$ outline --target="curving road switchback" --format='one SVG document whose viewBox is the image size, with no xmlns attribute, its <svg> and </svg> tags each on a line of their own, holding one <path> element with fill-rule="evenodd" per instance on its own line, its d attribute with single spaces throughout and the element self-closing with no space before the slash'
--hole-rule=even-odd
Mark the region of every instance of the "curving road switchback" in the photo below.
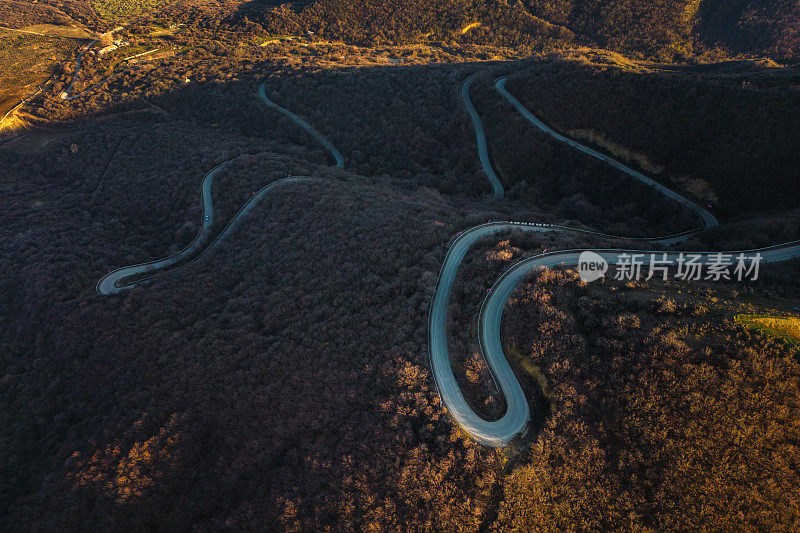
<svg viewBox="0 0 800 533">
<path fill-rule="evenodd" d="M 216 174 L 238 157 L 218 165 L 204 177 L 201 187 L 201 199 L 203 215 L 199 232 L 189 245 L 174 255 L 163 259 L 116 269 L 103 276 L 96 285 L 96 291 L 102 295 L 111 295 L 133 287 L 160 272 L 195 260 L 230 233 L 231 231 L 262 197 L 274 189 L 285 184 L 313 180 L 309 177 L 290 177 L 274 181 L 262 188 L 253 195 L 237 213 L 215 239 L 205 246 L 209 239 L 214 219 L 213 204 L 211 194 L 211 187 Z"/>
<path fill-rule="evenodd" d="M 550 232 L 569 232 L 604 238 L 631 241 L 644 241 L 664 247 L 684 241 L 701 229 L 660 237 L 633 239 L 550 224 L 511 222 L 493 222 L 474 227 L 462 233 L 452 242 L 442 265 L 432 299 L 429 313 L 428 344 L 431 368 L 440 397 L 458 425 L 475 440 L 488 446 L 501 447 L 527 431 L 531 417 L 527 399 L 503 352 L 500 334 L 501 321 L 506 302 L 525 275 L 537 268 L 571 266 L 576 264 L 582 250 L 566 250 L 536 255 L 513 265 L 491 288 L 482 304 L 479 315 L 479 342 L 481 351 L 497 384 L 506 398 L 507 410 L 499 420 L 491 421 L 481 418 L 467 403 L 454 375 L 447 346 L 447 311 L 450 294 L 459 266 L 469 249 L 480 239 L 512 230 L 535 233 Z M 186 248 L 168 258 L 118 269 L 108 273 L 97 283 L 97 292 L 102 295 L 110 295 L 128 289 L 162 271 L 188 264 L 225 237 L 261 198 L 277 187 L 315 179 L 307 177 L 291 177 L 271 183 L 260 190 L 246 203 L 217 237 L 209 243 L 214 216 L 211 188 L 215 175 L 231 163 L 233 159 L 219 165 L 206 174 L 201 184 L 202 222 L 196 237 Z M 499 93 L 510 102 L 521 115 L 547 135 L 584 153 L 607 163 L 633 178 L 652 187 L 667 198 L 682 205 L 697 215 L 704 229 L 719 225 L 717 219 L 703 207 L 606 155 L 555 132 L 523 106 L 505 87 L 506 78 L 499 78 L 495 85 Z M 483 125 L 469 95 L 475 76 L 470 76 L 462 85 L 461 95 L 475 130 L 479 159 L 492 187 L 494 199 L 503 198 L 504 190 L 491 165 Z M 288 117 L 308 132 L 328 151 L 338 168 L 343 168 L 344 158 L 328 140 L 299 116 L 277 105 L 266 96 L 265 82 L 259 86 L 258 94 L 266 104 Z M 653 252 L 666 264 L 675 264 L 679 253 L 672 251 L 652 251 L 613 249 L 593 250 L 611 264 L 619 264 L 622 254 L 642 254 L 641 263 L 646 267 Z M 764 262 L 776 262 L 800 257 L 800 241 L 744 252 L 760 253 Z M 708 262 L 715 252 L 698 252 L 701 263 Z"/>
<path fill-rule="evenodd" d="M 201 225 L 197 235 L 186 247 L 176 254 L 166 258 L 116 269 L 109 272 L 99 280 L 96 286 L 97 293 L 101 295 L 112 295 L 131 288 L 159 273 L 185 264 L 198 258 L 205 251 L 227 235 L 262 197 L 277 187 L 285 184 L 313 180 L 309 177 L 290 177 L 270 183 L 254 194 L 232 219 L 219 235 L 206 247 L 214 220 L 214 213 L 211 192 L 214 177 L 231 163 L 244 156 L 239 156 L 222 163 L 207 173 L 201 182 L 201 200 L 202 212 Z M 335 147 L 321 134 L 300 117 L 274 103 L 266 96 L 265 82 L 259 86 L 258 95 L 266 104 L 287 116 L 313 135 L 333 157 L 337 168 L 343 167 L 344 159 Z"/>
<path fill-rule="evenodd" d="M 493 197 L 501 200 L 504 196 L 504 189 L 493 168 L 490 161 L 484 128 L 481 119 L 470 98 L 470 89 L 477 75 L 475 74 L 466 79 L 462 84 L 461 93 L 462 100 L 467 110 L 474 127 L 476 137 L 478 153 L 480 162 L 493 190 Z"/>
<path fill-rule="evenodd" d="M 530 232 L 573 232 L 613 239 L 645 241 L 664 246 L 680 243 L 697 233 L 700 229 L 663 237 L 633 239 L 555 225 L 513 222 L 495 222 L 474 227 L 460 234 L 450 246 L 439 274 L 429 313 L 429 354 L 431 367 L 440 397 L 458 425 L 475 440 L 487 446 L 502 447 L 515 438 L 526 433 L 531 417 L 527 399 L 503 352 L 500 330 L 505 303 L 526 274 L 538 268 L 575 266 L 583 250 L 559 251 L 537 255 L 517 263 L 504 273 L 489 291 L 481 306 L 478 325 L 480 350 L 488 365 L 495 382 L 506 398 L 507 410 L 499 420 L 491 421 L 484 419 L 473 410 L 464 397 L 454 375 L 447 346 L 447 310 L 450 292 L 460 264 L 468 250 L 478 239 L 511 230 Z M 704 229 L 719 225 L 717 219 L 701 206 L 619 162 L 554 131 L 531 113 L 505 89 L 505 78 L 499 78 L 495 84 L 498 91 L 528 120 L 541 130 L 555 139 L 617 168 L 626 174 L 652 187 L 668 198 L 682 205 L 697 215 Z M 495 198 L 502 197 L 502 187 L 490 163 L 483 126 L 469 96 L 469 89 L 474 79 L 473 75 L 462 84 L 462 97 L 475 127 L 479 156 L 483 168 L 495 192 Z M 642 254 L 641 263 L 645 268 L 649 263 L 651 253 L 657 254 L 660 265 L 676 265 L 679 252 L 612 249 L 608 250 L 592 250 L 611 264 L 618 264 L 623 254 Z M 800 241 L 756 250 L 729 253 L 761 254 L 763 262 L 783 261 L 800 257 Z M 716 252 L 704 251 L 699 253 L 701 263 L 706 263 Z"/>
<path fill-rule="evenodd" d="M 681 205 L 699 217 L 704 228 L 717 227 L 719 223 L 715 216 L 703 207 L 655 181 L 645 175 L 602 153 L 556 132 L 534 115 L 517 100 L 505 87 L 508 76 L 496 79 L 495 86 L 500 94 L 513 105 L 520 115 L 533 124 L 540 130 L 554 139 L 588 155 L 602 161 L 654 189 L 667 198 Z"/>
</svg>

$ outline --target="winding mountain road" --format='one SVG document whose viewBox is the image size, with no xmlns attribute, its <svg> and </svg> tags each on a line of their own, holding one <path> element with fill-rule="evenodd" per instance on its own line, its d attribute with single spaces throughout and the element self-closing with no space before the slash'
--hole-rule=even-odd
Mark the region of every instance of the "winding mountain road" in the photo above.
<svg viewBox="0 0 800 533">
<path fill-rule="evenodd" d="M 627 238 L 551 224 L 512 222 L 493 222 L 474 227 L 460 234 L 451 244 L 441 268 L 430 306 L 428 336 L 430 364 L 440 397 L 458 425 L 475 440 L 488 446 L 501 447 L 527 431 L 531 416 L 527 399 L 503 352 L 500 334 L 501 321 L 507 300 L 526 274 L 537 268 L 571 266 L 576 264 L 582 250 L 566 250 L 536 255 L 514 265 L 503 274 L 490 290 L 482 304 L 479 316 L 479 342 L 481 351 L 497 384 L 506 398 L 507 410 L 498 421 L 485 420 L 472 410 L 464 397 L 454 375 L 447 346 L 447 309 L 451 290 L 459 267 L 468 250 L 480 239 L 513 230 L 535 233 L 550 232 L 568 232 L 628 241 L 644 241 L 665 247 L 684 241 L 700 230 L 653 238 Z M 261 198 L 279 186 L 316 179 L 307 177 L 291 177 L 268 184 L 252 197 L 231 220 L 224 230 L 207 246 L 214 218 L 211 186 L 216 175 L 236 158 L 219 165 L 206 174 L 201 185 L 203 220 L 197 235 L 189 245 L 174 256 L 159 260 L 121 268 L 110 272 L 97 283 L 97 292 L 102 295 L 110 295 L 132 287 L 159 272 L 188 264 L 225 237 Z M 701 206 L 617 161 L 554 131 L 531 113 L 505 89 L 505 78 L 499 78 L 495 85 L 500 94 L 512 104 L 520 114 L 542 131 L 557 140 L 611 165 L 635 179 L 652 187 L 669 199 L 682 205 L 697 215 L 704 229 L 719 225 L 717 219 Z M 475 77 L 471 76 L 463 83 L 461 95 L 474 126 L 480 162 L 492 186 L 494 198 L 499 199 L 504 195 L 503 188 L 491 165 L 483 125 L 470 99 L 469 92 Z M 329 152 L 338 168 L 343 168 L 344 158 L 328 140 L 300 117 L 271 101 L 266 95 L 265 82 L 259 86 L 258 94 L 266 104 L 288 117 L 307 131 Z M 659 254 L 658 259 L 674 266 L 679 252 L 612 249 L 593 250 L 611 264 L 619 264 L 622 254 L 641 254 L 641 264 L 646 267 L 649 263 L 651 253 Z M 751 254 L 760 253 L 764 262 L 783 261 L 800 257 L 800 241 L 744 252 Z M 707 263 L 715 252 L 683 252 L 699 253 L 701 263 Z"/>
<path fill-rule="evenodd" d="M 475 440 L 487 446 L 504 447 L 514 438 L 526 434 L 530 420 L 530 409 L 523 391 L 509 364 L 502 347 L 500 329 L 506 302 L 525 275 L 537 268 L 575 266 L 583 250 L 559 251 L 537 255 L 517 263 L 504 273 L 489 291 L 482 304 L 478 322 L 480 350 L 506 400 L 507 410 L 500 419 L 493 421 L 485 420 L 473 410 L 464 397 L 453 372 L 447 345 L 447 310 L 450 292 L 460 264 L 467 252 L 478 239 L 511 230 L 530 232 L 573 232 L 613 239 L 649 242 L 666 247 L 686 240 L 701 229 L 663 237 L 633 239 L 554 225 L 516 222 L 494 222 L 472 228 L 460 234 L 450 246 L 439 274 L 429 313 L 429 354 L 431 367 L 441 399 L 458 425 Z M 609 157 L 555 132 L 531 113 L 505 89 L 505 77 L 496 81 L 496 88 L 524 117 L 553 138 L 617 168 L 626 174 L 654 188 L 665 196 L 689 209 L 699 217 L 703 228 L 718 226 L 718 220 L 702 207 L 636 171 Z M 480 162 L 495 192 L 495 198 L 502 198 L 502 187 L 491 166 L 483 127 L 469 96 L 469 89 L 474 79 L 471 75 L 462 86 L 462 97 L 475 127 Z M 623 254 L 642 254 L 641 263 L 645 268 L 649 263 L 651 253 L 658 254 L 659 265 L 676 265 L 680 252 L 619 250 L 592 250 L 611 264 L 618 264 Z M 800 241 L 744 252 L 750 254 L 760 253 L 764 262 L 783 261 L 800 257 Z M 683 252 L 699 253 L 701 263 L 707 263 L 715 252 Z"/>
<path fill-rule="evenodd" d="M 218 165 L 204 177 L 201 187 L 201 199 L 203 210 L 203 215 L 200 229 L 196 237 L 186 247 L 176 254 L 167 258 L 117 269 L 110 272 L 101 278 L 96 285 L 96 291 L 102 295 L 110 295 L 129 289 L 160 272 L 195 260 L 230 233 L 239 222 L 252 208 L 256 203 L 268 193 L 278 187 L 287 184 L 314 180 L 309 177 L 291 177 L 277 180 L 265 186 L 255 193 L 237 213 L 220 233 L 206 246 L 210 236 L 214 218 L 213 205 L 211 195 L 211 187 L 216 174 L 238 158 L 235 158 Z"/>
<path fill-rule="evenodd" d="M 487 421 L 473 411 L 464 397 L 452 369 L 447 344 L 447 314 L 450 292 L 461 262 L 467 252 L 478 239 L 514 230 L 535 233 L 553 232 L 582 234 L 611 239 L 644 241 L 649 239 L 631 239 L 557 225 L 513 222 L 494 222 L 472 228 L 462 233 L 452 244 L 446 256 L 439 275 L 429 314 L 429 351 L 431 367 L 442 400 L 457 423 L 475 440 L 485 445 L 496 447 L 504 446 L 515 437 L 525 433 L 530 417 L 527 399 L 508 362 L 502 347 L 500 328 L 505 305 L 515 288 L 530 271 L 543 267 L 576 266 L 581 250 L 558 251 L 534 256 L 514 265 L 495 283 L 483 302 L 479 316 L 479 337 L 481 352 L 489 366 L 495 381 L 504 394 L 508 408 L 505 414 L 497 421 Z M 618 264 L 621 254 L 643 254 L 641 260 L 643 267 L 649 266 L 650 254 L 655 253 L 660 262 L 663 258 L 672 266 L 676 265 L 679 252 L 674 252 L 618 249 L 614 250 L 592 250 L 612 264 Z M 761 253 L 763 262 L 777 262 L 800 257 L 800 241 L 766 248 L 741 252 L 750 254 Z M 684 240 L 687 236 L 652 239 L 648 241 L 660 244 Z M 701 254 L 700 263 L 706 263 L 715 252 L 683 252 Z"/>
<path fill-rule="evenodd" d="M 112 295 L 131 288 L 158 273 L 183 265 L 200 257 L 204 252 L 226 236 L 262 197 L 279 186 L 291 183 L 313 180 L 309 177 L 290 177 L 272 182 L 261 189 L 249 199 L 218 236 L 206 246 L 209 240 L 214 219 L 214 213 L 211 192 L 214 177 L 231 163 L 245 156 L 243 155 L 224 162 L 214 168 L 205 175 L 201 183 L 201 200 L 202 212 L 201 225 L 197 235 L 186 247 L 173 256 L 153 261 L 120 268 L 111 271 L 101 278 L 96 285 L 96 292 L 101 295 Z M 287 116 L 314 136 L 333 157 L 338 168 L 343 167 L 344 159 L 331 143 L 299 116 L 277 105 L 267 97 L 264 82 L 258 88 L 259 97 L 269 106 Z"/>
<path fill-rule="evenodd" d="M 495 86 L 500 94 L 513 105 L 520 115 L 533 124 L 540 130 L 554 139 L 588 155 L 602 161 L 654 189 L 667 198 L 681 205 L 695 214 L 700 218 L 705 229 L 716 227 L 719 223 L 715 216 L 703 207 L 655 181 L 645 175 L 598 151 L 579 143 L 572 139 L 558 133 L 548 126 L 534 115 L 517 100 L 505 87 L 507 76 L 496 79 Z"/>
<path fill-rule="evenodd" d="M 340 152 L 318 131 L 302 118 L 287 109 L 280 106 L 268 98 L 265 88 L 266 80 L 259 87 L 259 97 L 269 106 L 286 116 L 299 125 L 314 137 L 329 153 L 334 159 L 336 168 L 343 168 L 344 164 L 344 159 Z"/>
<path fill-rule="evenodd" d="M 493 190 L 493 197 L 501 200 L 504 196 L 504 189 L 491 164 L 483 124 L 470 98 L 470 89 L 477 75 L 475 74 L 466 79 L 462 84 L 461 93 L 462 100 L 467 110 L 474 127 L 476 137 L 478 153 L 480 162 Z"/>
</svg>

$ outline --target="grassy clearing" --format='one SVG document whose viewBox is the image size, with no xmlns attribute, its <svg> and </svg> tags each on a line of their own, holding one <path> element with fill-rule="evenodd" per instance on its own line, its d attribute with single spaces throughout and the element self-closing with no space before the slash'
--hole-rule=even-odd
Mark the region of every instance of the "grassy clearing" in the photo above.
<svg viewBox="0 0 800 533">
<path fill-rule="evenodd" d="M 54 66 L 68 58 L 71 54 L 77 43 L 60 39 L 50 39 L 36 35 L 5 31 L 0 31 L 0 117 L 16 106 L 22 99 L 31 94 L 52 75 Z"/>
<path fill-rule="evenodd" d="M 43 36 L 56 38 L 79 39 L 86 39 L 93 38 L 93 34 L 82 28 L 64 25 L 44 24 L 36 24 L 38 25 L 29 26 L 21 29 L 24 31 L 41 34 Z"/>
<path fill-rule="evenodd" d="M 175 36 L 180 30 L 183 24 L 171 24 L 167 26 L 160 24 L 154 24 L 150 26 L 150 36 L 155 37 Z"/>
<path fill-rule="evenodd" d="M 782 339 L 800 349 L 800 318 L 792 317 L 781 317 L 757 315 L 737 315 L 735 318 L 736 323 L 740 324 L 750 329 L 755 329 L 766 335 Z"/>
<path fill-rule="evenodd" d="M 96 12 L 102 17 L 108 20 L 120 20 L 136 16 L 160 7 L 168 2 L 168 0 L 93 0 L 93 5 Z"/>
<path fill-rule="evenodd" d="M 258 36 L 258 40 L 262 41 L 258 46 L 265 46 L 269 44 L 279 42 L 285 40 L 290 40 L 297 39 L 301 37 L 300 35 L 275 35 L 268 34 L 264 35 Z"/>
</svg>

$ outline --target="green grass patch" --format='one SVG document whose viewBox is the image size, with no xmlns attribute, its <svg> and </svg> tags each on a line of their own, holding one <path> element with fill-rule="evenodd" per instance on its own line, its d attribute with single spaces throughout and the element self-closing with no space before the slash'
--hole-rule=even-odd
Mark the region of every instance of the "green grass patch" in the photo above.
<svg viewBox="0 0 800 533">
<path fill-rule="evenodd" d="M 741 314 L 735 316 L 735 322 L 748 328 L 757 330 L 766 335 L 784 340 L 797 348 L 800 348 L 800 318 L 794 317 L 784 317 L 760 315 L 745 315 Z"/>
<path fill-rule="evenodd" d="M 504 348 L 509 357 L 518 362 L 524 371 L 528 373 L 538 384 L 544 397 L 551 405 L 555 402 L 555 398 L 550 388 L 546 378 L 541 369 L 528 358 L 523 356 L 519 349 L 514 343 Z"/>
</svg>

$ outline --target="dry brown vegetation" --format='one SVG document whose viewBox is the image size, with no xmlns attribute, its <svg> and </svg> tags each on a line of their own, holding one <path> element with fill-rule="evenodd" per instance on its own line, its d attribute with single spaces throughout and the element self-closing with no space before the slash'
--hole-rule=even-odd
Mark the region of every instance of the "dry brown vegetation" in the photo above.
<svg viewBox="0 0 800 533">
<path fill-rule="evenodd" d="M 521 372 L 538 378 L 547 388 L 545 405 L 552 413 L 519 459 L 519 466 L 504 482 L 504 495 L 496 525 L 500 530 L 629 529 L 683 530 L 688 529 L 745 529 L 792 530 L 798 528 L 798 455 L 800 365 L 797 352 L 786 344 L 747 331 L 732 322 L 735 309 L 754 309 L 751 298 L 725 288 L 604 284 L 582 286 L 573 275 L 549 271 L 534 276 L 514 294 L 504 316 L 504 341 Z"/>
<path fill-rule="evenodd" d="M 21 100 L 36 92 L 72 54 L 73 50 L 78 46 L 79 41 L 75 41 L 45 38 L 32 34 L 0 29 L 0 117 L 19 104 Z"/>
</svg>

